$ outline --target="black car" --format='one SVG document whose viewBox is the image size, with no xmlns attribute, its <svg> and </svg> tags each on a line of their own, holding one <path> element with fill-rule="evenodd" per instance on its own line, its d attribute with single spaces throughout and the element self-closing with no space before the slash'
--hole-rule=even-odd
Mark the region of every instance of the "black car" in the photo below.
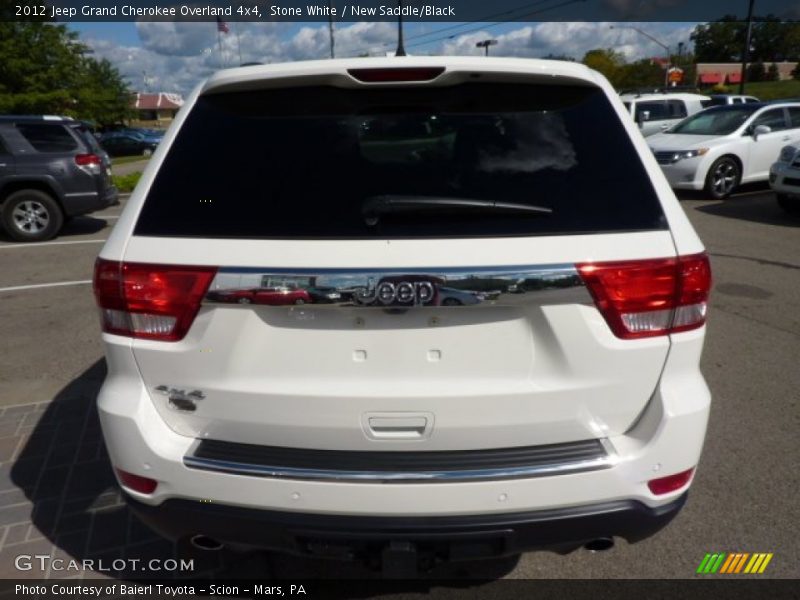
<svg viewBox="0 0 800 600">
<path fill-rule="evenodd" d="M 112 156 L 128 156 L 135 155 L 150 156 L 156 149 L 160 140 L 151 136 L 146 136 L 140 132 L 130 131 L 121 131 L 105 134 L 100 137 L 100 145 Z"/>
<path fill-rule="evenodd" d="M 116 203 L 118 194 L 111 180 L 110 160 L 85 124 L 67 117 L 33 116 L 0 116 L 0 219 L 7 234 L 17 241 L 40 241 L 54 237 L 68 218 L 96 211 Z"/>
</svg>

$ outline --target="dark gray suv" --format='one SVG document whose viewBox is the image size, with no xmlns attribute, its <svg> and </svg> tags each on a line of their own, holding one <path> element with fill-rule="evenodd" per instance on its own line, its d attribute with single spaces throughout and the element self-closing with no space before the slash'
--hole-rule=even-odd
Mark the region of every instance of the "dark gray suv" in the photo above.
<svg viewBox="0 0 800 600">
<path fill-rule="evenodd" d="M 69 218 L 104 208 L 116 202 L 118 193 L 111 180 L 110 160 L 84 123 L 65 117 L 35 116 L 0 116 L 0 219 L 7 234 L 17 241 L 39 241 L 53 238 Z"/>
</svg>

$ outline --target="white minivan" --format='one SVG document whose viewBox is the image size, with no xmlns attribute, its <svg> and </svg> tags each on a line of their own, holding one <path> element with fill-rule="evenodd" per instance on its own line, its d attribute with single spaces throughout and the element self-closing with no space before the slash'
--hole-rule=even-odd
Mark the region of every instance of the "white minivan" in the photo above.
<svg viewBox="0 0 800 600">
<path fill-rule="evenodd" d="M 202 547 L 265 548 L 310 556 L 371 561 L 392 577 L 443 561 L 511 556 L 530 550 L 610 546 L 616 536 L 634 543 L 662 529 L 683 507 L 703 446 L 711 396 L 699 368 L 710 283 L 709 258 L 646 144 L 606 78 L 582 65 L 559 61 L 474 57 L 395 57 L 329 60 L 221 70 L 193 92 L 159 146 L 97 260 L 94 282 L 109 371 L 97 401 L 105 441 L 125 498 L 139 517 L 168 538 L 190 538 Z M 301 305 L 275 299 L 275 287 L 307 292 Z"/>
</svg>

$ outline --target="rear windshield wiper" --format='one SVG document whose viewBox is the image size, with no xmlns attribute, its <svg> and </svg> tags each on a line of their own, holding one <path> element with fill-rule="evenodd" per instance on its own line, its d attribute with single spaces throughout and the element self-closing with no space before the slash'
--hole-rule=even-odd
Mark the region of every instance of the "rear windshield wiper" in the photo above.
<svg viewBox="0 0 800 600">
<path fill-rule="evenodd" d="M 369 197 L 362 203 L 362 213 L 368 226 L 376 226 L 381 215 L 403 213 L 429 212 L 452 213 L 472 213 L 515 214 L 529 216 L 548 216 L 554 211 L 550 208 L 519 203 L 452 197 L 400 195 L 383 195 Z"/>
</svg>

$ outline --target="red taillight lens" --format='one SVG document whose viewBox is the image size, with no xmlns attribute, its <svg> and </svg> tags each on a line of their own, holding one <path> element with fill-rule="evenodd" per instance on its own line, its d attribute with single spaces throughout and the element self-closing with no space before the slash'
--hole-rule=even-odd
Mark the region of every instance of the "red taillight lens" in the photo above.
<svg viewBox="0 0 800 600">
<path fill-rule="evenodd" d="M 90 153 L 91 154 L 79 154 L 75 156 L 75 161 L 78 166 L 96 166 L 98 167 L 102 165 L 102 160 L 98 155 Z"/>
<path fill-rule="evenodd" d="M 359 81 L 368 83 L 383 82 L 402 82 L 431 81 L 440 75 L 445 71 L 445 67 L 401 67 L 399 68 L 385 68 L 379 69 L 367 68 L 349 69 L 348 72 L 351 76 Z"/>
<path fill-rule="evenodd" d="M 702 326 L 705 321 L 708 295 L 711 287 L 711 274 L 708 259 L 705 254 L 673 258 L 580 264 L 575 265 L 592 295 L 599 310 L 616 336 L 625 339 L 648 337 L 689 330 Z"/>
<path fill-rule="evenodd" d="M 94 289 L 97 303 L 101 311 L 101 320 L 103 331 L 119 335 L 165 341 L 178 341 L 186 335 L 199 310 L 200 304 L 216 272 L 216 268 L 204 267 L 122 263 L 98 259 L 95 266 Z"/>
<path fill-rule="evenodd" d="M 648 487 L 654 495 L 663 495 L 680 489 L 689 483 L 694 471 L 694 467 L 682 472 L 668 476 L 655 479 L 648 481 Z"/>
<path fill-rule="evenodd" d="M 158 484 L 156 480 L 127 472 L 117 468 L 115 470 L 122 485 L 137 492 L 145 494 L 150 494 L 154 492 Z"/>
</svg>

